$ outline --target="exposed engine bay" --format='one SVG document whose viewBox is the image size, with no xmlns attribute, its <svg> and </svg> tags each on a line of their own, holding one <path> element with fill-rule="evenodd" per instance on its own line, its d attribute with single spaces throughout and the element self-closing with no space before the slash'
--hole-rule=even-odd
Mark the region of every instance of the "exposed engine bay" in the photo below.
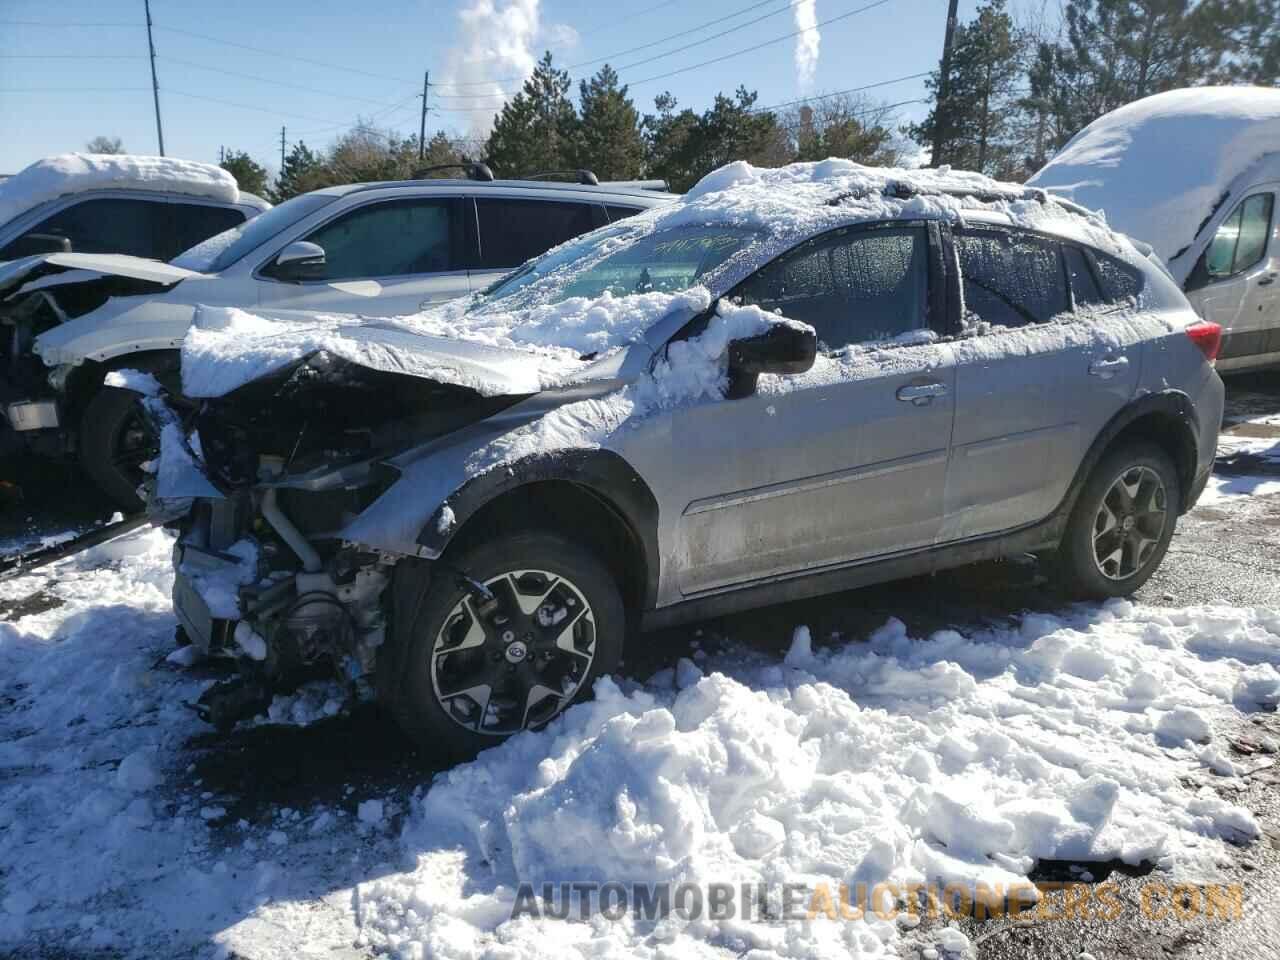
<svg viewBox="0 0 1280 960">
<path fill-rule="evenodd" d="M 400 556 L 343 540 L 338 533 L 396 480 L 399 472 L 383 458 L 487 417 L 521 400 L 520 396 L 484 397 L 468 388 L 370 369 L 318 352 L 286 368 L 217 399 L 204 400 L 180 426 L 198 468 L 220 495 L 176 505 L 153 503 L 153 510 L 172 512 L 168 525 L 177 530 L 175 607 L 187 637 L 209 656 L 235 658 L 241 675 L 210 687 L 196 707 L 204 718 L 222 728 L 264 710 L 276 691 L 288 691 L 316 674 L 335 676 L 359 699 L 370 695 L 377 652 L 386 634 L 385 590 Z"/>
</svg>

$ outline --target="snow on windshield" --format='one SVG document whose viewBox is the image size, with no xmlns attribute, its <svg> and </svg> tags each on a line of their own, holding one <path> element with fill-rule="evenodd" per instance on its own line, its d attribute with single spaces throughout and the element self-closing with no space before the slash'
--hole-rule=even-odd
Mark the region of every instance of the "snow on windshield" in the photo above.
<svg viewBox="0 0 1280 960">
<path fill-rule="evenodd" d="M 22 213 L 59 196 L 91 190 L 117 188 L 175 193 L 234 203 L 241 197 L 236 181 L 230 173 L 215 165 L 171 158 L 127 155 L 105 155 L 73 153 L 41 159 L 0 183 L 0 225 Z"/>
<path fill-rule="evenodd" d="M 1147 243 L 1184 278 L 1192 264 L 1178 264 L 1173 257 L 1191 242 L 1236 179 L 1266 154 L 1280 155 L 1280 90 L 1243 87 L 1207 87 L 1166 92 L 1131 103 L 1097 119 L 1078 134 L 1027 184 L 1052 190 L 1090 208 L 1102 210 L 1111 226 Z"/>
<path fill-rule="evenodd" d="M 200 272 L 210 272 L 217 258 L 241 236 L 245 224 L 240 224 L 207 238 L 170 261 L 171 265 Z"/>
</svg>

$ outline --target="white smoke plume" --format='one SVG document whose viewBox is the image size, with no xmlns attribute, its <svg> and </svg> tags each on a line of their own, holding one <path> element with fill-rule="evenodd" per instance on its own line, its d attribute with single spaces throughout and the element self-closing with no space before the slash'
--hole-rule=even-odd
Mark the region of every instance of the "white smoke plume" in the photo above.
<svg viewBox="0 0 1280 960">
<path fill-rule="evenodd" d="M 441 111 L 437 114 L 441 126 L 467 127 L 474 136 L 486 136 L 492 125 L 493 116 L 532 71 L 539 55 L 535 51 L 540 43 L 554 49 L 572 47 L 577 41 L 577 34 L 571 26 L 555 24 L 544 27 L 540 24 L 540 0 L 473 0 L 459 11 L 459 39 L 449 54 L 443 74 L 430 104 Z"/>
<path fill-rule="evenodd" d="M 820 33 L 817 26 L 816 0 L 792 0 L 792 5 L 795 27 L 802 32 L 796 38 L 794 57 L 798 83 L 801 88 L 811 87 L 815 74 L 820 52 Z"/>
</svg>

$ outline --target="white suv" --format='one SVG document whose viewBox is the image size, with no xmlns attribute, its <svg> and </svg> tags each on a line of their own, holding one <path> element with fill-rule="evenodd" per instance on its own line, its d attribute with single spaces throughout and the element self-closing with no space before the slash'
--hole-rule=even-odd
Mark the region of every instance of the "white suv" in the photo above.
<svg viewBox="0 0 1280 960">
<path fill-rule="evenodd" d="M 674 199 L 656 183 L 599 184 L 584 170 L 578 183 L 494 180 L 483 165 L 474 165 L 471 179 L 391 182 L 335 186 L 296 197 L 245 224 L 209 239 L 167 264 L 134 258 L 57 255 L 40 262 L 0 307 L 0 320 L 17 330 L 7 376 L 17 378 L 27 349 L 40 359 L 26 365 L 26 378 L 9 388 L 9 423 L 50 452 L 76 452 L 97 484 L 125 507 L 137 506 L 138 470 L 154 449 L 132 392 L 104 386 L 105 374 L 124 366 L 176 377 L 177 351 L 200 305 L 394 316 L 409 314 L 486 287 L 523 262 L 575 236 Z M 25 419 L 11 415 L 16 405 Z"/>
</svg>

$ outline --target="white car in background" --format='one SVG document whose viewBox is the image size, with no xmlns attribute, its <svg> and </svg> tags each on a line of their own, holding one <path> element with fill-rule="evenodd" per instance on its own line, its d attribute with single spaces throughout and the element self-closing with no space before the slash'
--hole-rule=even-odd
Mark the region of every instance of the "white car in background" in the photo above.
<svg viewBox="0 0 1280 960">
<path fill-rule="evenodd" d="M 1027 183 L 1105 213 L 1109 225 L 1153 246 L 1200 316 L 1221 326 L 1224 335 L 1216 367 L 1225 374 L 1280 365 L 1280 183 L 1280 90 L 1256 87 L 1204 87 L 1166 92 L 1127 105 L 1101 117 L 1080 132 Z"/>
<path fill-rule="evenodd" d="M 43 446 L 46 453 L 76 453 L 95 482 L 124 508 L 137 508 L 141 468 L 156 449 L 133 392 L 106 385 L 106 374 L 121 368 L 141 369 L 177 383 L 178 350 L 200 306 L 352 314 L 379 317 L 406 315 L 485 288 L 525 261 L 581 234 L 675 199 L 660 181 L 601 184 L 587 171 L 577 171 L 578 183 L 531 180 L 497 181 L 483 164 L 468 165 L 469 179 L 432 179 L 334 186 L 292 198 L 252 221 L 207 240 L 168 263 L 130 257 L 65 254 L 0 267 L 0 321 L 16 331 L 9 352 L 8 421 L 30 446 Z"/>
<path fill-rule="evenodd" d="M 78 253 L 115 253 L 166 260 L 214 235 L 238 226 L 272 206 L 257 196 L 240 191 L 232 175 L 218 166 L 170 158 L 124 155 L 69 154 L 45 158 L 0 181 L 0 262 L 41 254 Z"/>
</svg>

